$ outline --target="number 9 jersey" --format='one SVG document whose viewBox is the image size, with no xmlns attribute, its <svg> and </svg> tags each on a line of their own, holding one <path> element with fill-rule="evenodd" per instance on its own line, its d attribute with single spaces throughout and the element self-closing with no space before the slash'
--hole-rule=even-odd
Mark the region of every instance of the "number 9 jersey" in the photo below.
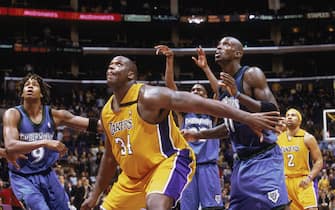
<svg viewBox="0 0 335 210">
<path fill-rule="evenodd" d="M 21 118 L 18 125 L 19 136 L 19 140 L 29 142 L 36 141 L 46 139 L 50 140 L 55 139 L 55 125 L 51 113 L 51 108 L 48 106 L 43 106 L 42 112 L 42 119 L 39 124 L 33 123 L 24 109 L 22 105 L 14 107 L 19 111 Z M 8 163 L 8 166 L 11 171 L 22 174 L 35 174 L 48 169 L 56 162 L 59 156 L 58 152 L 51 150 L 45 147 L 41 147 L 34 150 L 27 155 L 29 159 L 18 159 L 17 162 L 20 167 L 19 171 L 10 163 Z"/>
</svg>

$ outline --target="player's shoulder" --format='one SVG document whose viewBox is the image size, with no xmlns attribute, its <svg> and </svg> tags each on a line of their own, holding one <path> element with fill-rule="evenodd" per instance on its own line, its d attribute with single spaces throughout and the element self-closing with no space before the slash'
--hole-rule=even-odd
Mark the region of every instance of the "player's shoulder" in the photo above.
<svg viewBox="0 0 335 210">
<path fill-rule="evenodd" d="M 18 109 L 14 107 L 8 109 L 4 112 L 3 117 L 4 126 L 5 125 L 10 124 L 14 122 L 15 123 L 16 123 L 21 119 L 21 115 Z"/>
<path fill-rule="evenodd" d="M 151 98 L 152 97 L 158 97 L 162 95 L 167 94 L 171 92 L 172 92 L 172 90 L 166 87 L 161 86 L 157 86 L 145 84 L 141 87 L 140 94 L 142 94 L 142 96 Z"/>
<path fill-rule="evenodd" d="M 314 135 L 313 135 L 310 133 L 306 131 L 305 130 L 304 138 L 307 139 L 315 139 Z"/>
<path fill-rule="evenodd" d="M 245 71 L 246 74 L 256 74 L 254 73 L 260 74 L 264 74 L 263 70 L 259 67 L 255 66 L 249 66 Z"/>
<path fill-rule="evenodd" d="M 19 116 L 20 115 L 19 111 L 17 107 L 10 107 L 12 108 L 8 108 L 4 113 L 4 115 L 5 117 L 18 115 Z"/>
<path fill-rule="evenodd" d="M 304 143 L 307 145 L 312 144 L 310 143 L 314 144 L 312 143 L 317 143 L 316 139 L 315 139 L 314 135 L 310 134 L 309 132 L 305 131 L 304 139 Z"/>
</svg>

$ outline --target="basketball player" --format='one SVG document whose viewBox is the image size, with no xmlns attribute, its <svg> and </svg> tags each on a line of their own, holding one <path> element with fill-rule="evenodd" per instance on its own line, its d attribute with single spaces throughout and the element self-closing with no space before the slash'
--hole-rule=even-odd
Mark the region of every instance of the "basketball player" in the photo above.
<svg viewBox="0 0 335 210">
<path fill-rule="evenodd" d="M 184 136 L 190 140 L 200 138 L 221 138 L 227 135 L 226 130 L 229 129 L 229 136 L 236 156 L 231 177 L 231 183 L 230 204 L 229 209 L 233 210 L 254 209 L 283 209 L 287 208 L 289 202 L 286 189 L 284 175 L 282 154 L 279 147 L 276 143 L 277 136 L 273 131 L 264 130 L 262 135 L 256 132 L 248 125 L 242 122 L 237 122 L 229 118 L 224 118 L 224 124 L 211 129 L 197 132 L 184 131 Z M 240 41 L 233 37 L 224 37 L 219 41 L 215 54 L 215 60 L 222 70 L 220 74 L 220 82 L 223 87 L 219 97 L 223 102 L 231 105 L 238 109 L 253 112 L 261 112 L 274 110 L 278 110 L 276 101 L 267 84 L 265 75 L 259 67 L 241 66 L 241 59 L 243 56 L 243 47 Z"/>
<path fill-rule="evenodd" d="M 64 189 L 58 180 L 56 173 L 52 168 L 53 165 L 60 156 L 64 155 L 67 150 L 64 144 L 59 141 L 55 138 L 57 126 L 64 125 L 83 130 L 97 131 L 97 120 L 75 116 L 65 110 L 56 110 L 47 105 L 49 98 L 49 93 L 47 85 L 39 75 L 29 73 L 20 83 L 20 89 L 21 105 L 6 110 L 3 117 L 3 128 L 5 147 L 9 156 L 18 153 L 27 154 L 28 160 L 17 159 L 19 169 L 9 162 L 9 175 L 12 188 L 14 193 L 18 199 L 24 203 L 27 209 L 38 210 L 64 210 L 69 209 L 68 205 L 69 201 L 68 197 Z"/>
<path fill-rule="evenodd" d="M 219 117 L 229 117 L 248 124 L 256 130 L 267 129 L 273 129 L 278 120 L 277 116 L 272 115 L 276 112 L 252 114 L 232 108 L 225 104 L 215 100 L 207 99 L 191 93 L 174 91 L 168 88 L 141 84 L 136 83 L 137 73 L 137 65 L 128 58 L 123 56 L 116 56 L 110 62 L 106 74 L 108 86 L 112 88 L 114 94 L 110 98 L 102 110 L 101 119 L 108 139 L 105 143 L 105 151 L 101 161 L 96 183 L 92 192 L 82 205 L 82 210 L 93 209 L 101 193 L 108 187 L 118 164 L 122 171 L 113 187 L 102 203 L 102 208 L 109 210 L 114 209 L 131 210 L 144 208 L 157 210 L 170 209 L 179 199 L 183 190 L 192 179 L 195 168 L 195 156 L 173 121 L 171 111 L 203 113 Z"/>
<path fill-rule="evenodd" d="M 284 170 L 289 198 L 292 201 L 290 206 L 292 210 L 304 209 L 313 210 L 318 210 L 318 197 L 317 181 L 315 178 L 323 167 L 323 158 L 315 137 L 306 131 L 300 128 L 302 120 L 302 115 L 297 109 L 291 108 L 286 113 L 286 117 L 285 121 L 287 130 L 281 133 L 278 138 L 278 143 L 283 153 L 284 161 Z"/>
<path fill-rule="evenodd" d="M 223 204 L 221 192 L 221 183 L 219 175 L 219 171 L 217 163 L 220 149 L 220 140 L 218 139 L 209 140 L 205 139 L 198 139 L 192 142 L 188 142 L 195 153 L 196 157 L 196 172 L 190 184 L 185 190 L 181 198 L 181 210 L 191 210 L 198 209 L 200 204 L 203 210 L 209 209 L 214 210 L 223 209 Z M 193 113 L 177 113 L 180 128 L 185 129 L 192 129 L 197 131 L 212 128 L 215 124 L 216 119 L 210 115 Z M 176 85 L 174 81 L 173 62 L 173 51 L 168 47 L 164 45 L 159 45 L 155 47 L 157 49 L 156 54 L 161 53 L 166 56 L 166 64 L 165 79 L 167 87 L 171 89 L 175 89 Z M 204 56 L 204 52 L 202 47 L 197 48 L 198 58 L 192 57 L 195 62 L 205 73 L 209 81 L 214 93 L 214 97 L 218 95 L 218 81 L 211 71 Z M 191 93 L 207 98 L 208 96 L 206 88 L 200 84 L 194 84 L 191 90 Z M 212 180 L 209 183 L 208 180 Z"/>
</svg>

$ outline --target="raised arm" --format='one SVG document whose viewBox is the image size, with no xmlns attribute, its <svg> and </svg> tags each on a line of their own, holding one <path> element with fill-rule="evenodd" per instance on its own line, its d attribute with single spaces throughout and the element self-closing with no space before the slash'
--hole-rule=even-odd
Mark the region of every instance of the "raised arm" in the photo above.
<svg viewBox="0 0 335 210">
<path fill-rule="evenodd" d="M 254 112 L 260 112 L 278 109 L 278 106 L 276 100 L 271 91 L 267 83 L 266 78 L 262 70 L 256 67 L 250 67 L 245 73 L 243 81 L 244 93 L 239 93 L 235 81 L 235 79 L 228 74 L 223 72 L 220 73 L 220 77 L 224 86 L 225 86 L 232 96 L 236 96 L 239 100 L 240 103 L 247 107 L 249 111 Z"/>
<path fill-rule="evenodd" d="M 211 88 L 214 94 L 213 97 L 216 100 L 219 95 L 219 86 L 217 78 L 215 76 L 208 65 L 206 55 L 203 49 L 202 49 L 200 45 L 197 49 L 197 51 L 198 57 L 192 57 L 192 59 L 198 67 L 200 67 L 204 72 L 206 76 L 210 83 Z"/>
<path fill-rule="evenodd" d="M 19 111 L 14 108 L 10 108 L 4 113 L 3 120 L 3 131 L 5 146 L 6 149 L 9 154 L 17 153 L 21 153 L 23 154 L 28 153 L 40 147 L 46 147 L 50 149 L 55 150 L 61 153 L 62 156 L 67 150 L 65 146 L 65 145 L 58 141 L 50 140 L 47 139 L 43 140 L 28 142 L 19 140 L 19 132 L 18 127 L 20 119 L 20 116 Z"/>
<path fill-rule="evenodd" d="M 165 78 L 166 86 L 171 89 L 173 90 L 177 90 L 178 89 L 175 83 L 174 78 L 174 67 L 173 69 L 174 61 L 174 56 L 173 52 L 168 46 L 164 45 L 159 45 L 155 46 L 157 56 L 160 53 L 166 56 L 166 61 Z"/>
</svg>

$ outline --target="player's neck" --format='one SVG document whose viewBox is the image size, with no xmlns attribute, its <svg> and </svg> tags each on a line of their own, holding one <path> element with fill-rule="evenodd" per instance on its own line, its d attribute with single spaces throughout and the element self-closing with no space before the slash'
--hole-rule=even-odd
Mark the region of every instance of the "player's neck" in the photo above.
<svg viewBox="0 0 335 210">
<path fill-rule="evenodd" d="M 236 73 L 241 67 L 240 63 L 236 62 L 230 62 L 228 63 L 222 63 L 221 66 L 222 71 L 224 71 L 226 73 L 231 74 L 229 75 L 234 76 Z"/>
<path fill-rule="evenodd" d="M 133 84 L 137 83 L 133 80 L 128 82 L 124 85 L 123 85 L 119 88 L 112 90 L 114 91 L 114 95 L 119 103 L 120 103 L 123 98 L 127 93 Z"/>
<path fill-rule="evenodd" d="M 24 102 L 23 106 L 25 110 L 31 117 L 39 115 L 40 112 L 41 114 L 42 106 L 42 105 L 40 101 L 35 103 L 31 102 Z"/>
<path fill-rule="evenodd" d="M 288 137 L 294 137 L 300 128 L 298 125 L 297 127 L 291 129 L 289 128 L 287 129 L 287 133 L 286 131 Z"/>
<path fill-rule="evenodd" d="M 118 112 L 119 110 L 119 106 L 122 100 L 128 92 L 132 85 L 136 83 L 135 81 L 131 81 L 124 85 L 123 87 L 116 90 L 115 88 L 114 92 L 114 96 L 112 102 L 112 107 L 115 112 Z"/>
</svg>

